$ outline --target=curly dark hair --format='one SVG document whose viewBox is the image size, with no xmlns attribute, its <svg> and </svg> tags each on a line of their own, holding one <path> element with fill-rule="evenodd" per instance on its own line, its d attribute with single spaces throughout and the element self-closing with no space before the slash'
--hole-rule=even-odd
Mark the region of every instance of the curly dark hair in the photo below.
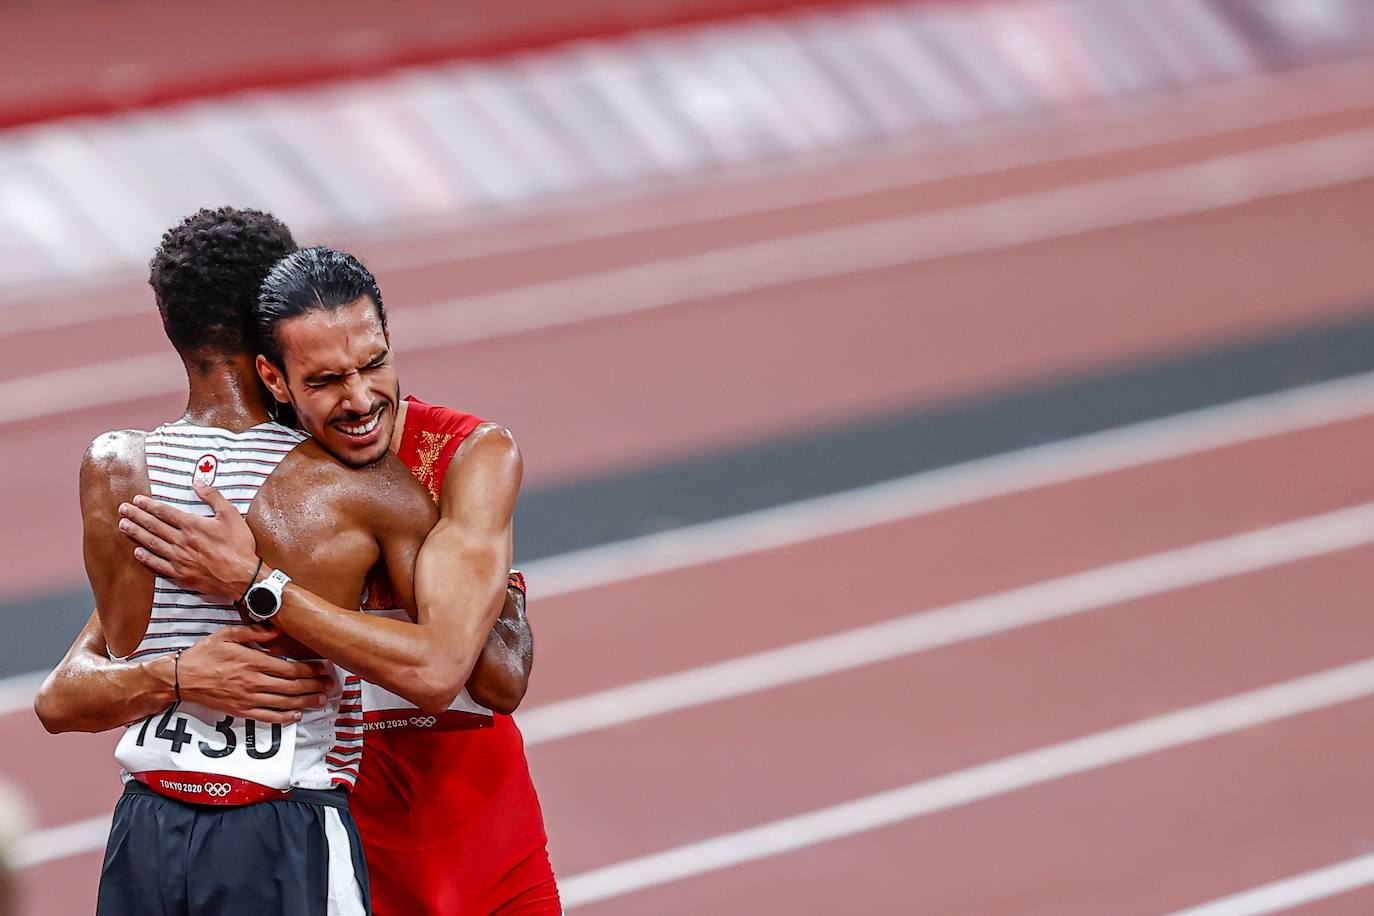
<svg viewBox="0 0 1374 916">
<path fill-rule="evenodd" d="M 199 210 L 166 232 L 150 264 L 150 281 L 167 336 L 181 355 L 203 358 L 238 355 L 248 349 L 254 309 L 262 282 L 276 262 L 298 248 L 288 228 L 270 213 L 226 206 Z"/>
</svg>

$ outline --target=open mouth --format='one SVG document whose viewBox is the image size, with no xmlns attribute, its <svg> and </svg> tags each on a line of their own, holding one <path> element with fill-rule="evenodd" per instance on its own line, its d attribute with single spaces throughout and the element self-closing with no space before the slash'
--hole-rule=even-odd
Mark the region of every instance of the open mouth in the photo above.
<svg viewBox="0 0 1374 916">
<path fill-rule="evenodd" d="M 370 444 L 378 438 L 380 431 L 382 415 L 385 409 L 382 405 L 371 416 L 360 421 L 350 423 L 336 422 L 333 427 L 354 444 L 360 446 Z"/>
</svg>

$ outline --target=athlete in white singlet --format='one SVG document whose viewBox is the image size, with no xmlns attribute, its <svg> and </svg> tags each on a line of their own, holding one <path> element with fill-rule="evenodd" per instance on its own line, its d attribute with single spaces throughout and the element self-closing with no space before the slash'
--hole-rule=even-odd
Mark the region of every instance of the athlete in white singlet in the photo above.
<svg viewBox="0 0 1374 916">
<path fill-rule="evenodd" d="M 299 723 L 267 724 L 222 715 L 204 707 L 183 703 L 129 726 L 115 753 L 126 773 L 161 794 L 193 802 L 248 803 L 282 795 L 291 788 L 322 789 L 354 785 L 363 749 L 359 683 L 345 674 L 335 684 L 322 707 L 305 711 Z M 213 510 L 198 498 L 192 484 L 213 485 L 244 516 L 254 497 L 276 467 L 306 436 L 277 422 L 258 425 L 241 434 L 178 423 L 155 428 L 145 439 L 145 454 L 151 496 L 196 515 L 211 516 Z M 180 652 L 224 627 L 245 625 L 232 596 L 209 596 L 186 590 L 160 576 L 155 579 L 152 610 L 143 638 L 127 660 Z"/>
<path fill-rule="evenodd" d="M 232 604 L 241 596 L 204 596 L 159 582 L 140 563 L 115 529 L 121 504 L 147 492 L 202 513 L 210 511 L 188 487 L 209 479 L 230 498 L 218 511 L 246 516 L 263 561 L 342 606 L 357 606 L 368 570 L 380 562 L 400 584 L 407 604 L 416 555 L 436 516 L 431 500 L 402 464 L 390 457 L 361 468 L 348 468 L 302 435 L 272 422 L 243 338 L 243 316 L 256 294 L 256 277 L 246 275 L 262 256 L 244 257 L 244 247 L 293 249 L 287 230 L 265 214 L 229 210 L 200 212 L 169 232 L 152 263 L 152 280 L 165 330 L 186 366 L 190 392 L 184 417 L 147 434 L 128 430 L 98 436 L 82 463 L 81 488 L 86 566 L 111 656 L 174 657 L 177 651 L 225 626 L 243 626 Z M 356 717 L 338 713 L 345 697 L 336 687 L 322 708 L 307 712 L 298 723 L 267 724 L 177 703 L 128 727 L 117 752 L 130 778 L 115 813 L 100 884 L 98 914 L 143 915 L 347 916 L 368 912 L 367 881 L 347 794 L 357 768 Z M 308 647 L 272 638 L 268 646 L 293 657 L 315 656 Z M 270 581 L 247 599 L 259 611 L 274 598 Z M 349 713 L 357 697 L 349 690 Z"/>
</svg>

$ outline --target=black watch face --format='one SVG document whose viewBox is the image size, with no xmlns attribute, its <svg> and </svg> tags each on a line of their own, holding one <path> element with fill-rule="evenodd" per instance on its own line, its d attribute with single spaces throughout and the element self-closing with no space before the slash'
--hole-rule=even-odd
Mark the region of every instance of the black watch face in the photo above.
<svg viewBox="0 0 1374 916">
<path fill-rule="evenodd" d="M 248 592 L 246 599 L 247 607 L 251 612 L 260 616 L 265 616 L 273 613 L 276 608 L 276 602 L 274 594 L 266 588 L 260 587 L 255 587 Z"/>
</svg>

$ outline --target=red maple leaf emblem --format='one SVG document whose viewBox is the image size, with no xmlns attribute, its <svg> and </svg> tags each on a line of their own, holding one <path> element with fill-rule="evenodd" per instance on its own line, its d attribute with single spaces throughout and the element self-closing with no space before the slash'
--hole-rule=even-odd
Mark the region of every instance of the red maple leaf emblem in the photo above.
<svg viewBox="0 0 1374 916">
<path fill-rule="evenodd" d="M 199 470 L 203 473 L 208 473 L 213 469 L 213 465 L 208 459 L 199 466 Z"/>
</svg>

